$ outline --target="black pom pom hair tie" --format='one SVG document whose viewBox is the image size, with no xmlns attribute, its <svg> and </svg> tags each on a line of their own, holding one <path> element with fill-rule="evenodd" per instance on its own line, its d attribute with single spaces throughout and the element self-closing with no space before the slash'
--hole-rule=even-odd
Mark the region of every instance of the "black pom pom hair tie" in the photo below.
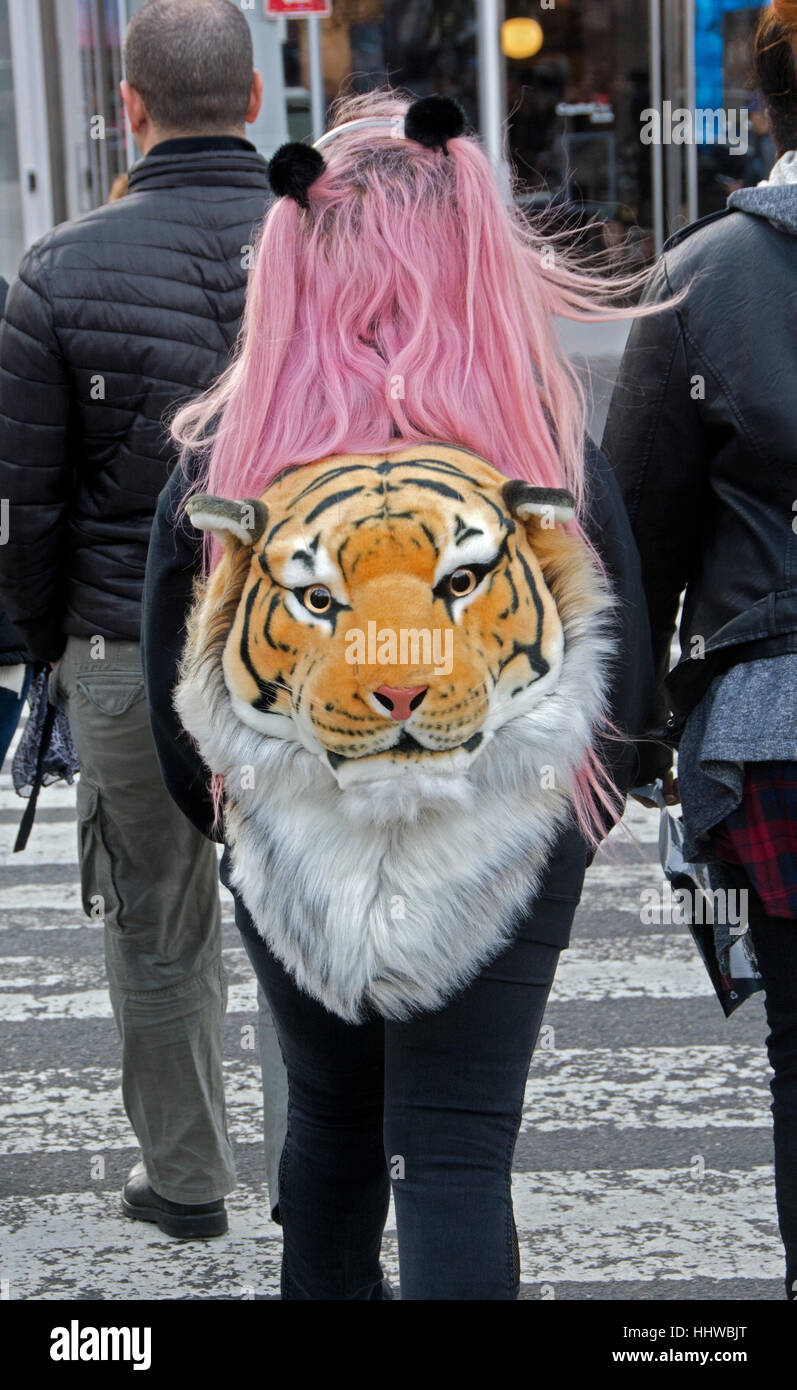
<svg viewBox="0 0 797 1390">
<path fill-rule="evenodd" d="M 368 117 L 358 118 L 331 129 L 311 146 L 300 142 L 290 142 L 280 146 L 268 164 L 269 185 L 276 196 L 289 196 L 303 208 L 309 207 L 308 190 L 327 168 L 321 151 L 338 136 L 357 129 L 388 130 L 394 137 L 412 140 L 431 150 L 439 149 L 448 155 L 447 142 L 464 134 L 467 127 L 465 113 L 457 101 L 449 97 L 433 95 L 416 100 L 408 109 L 402 124 L 401 117 Z"/>
<path fill-rule="evenodd" d="M 290 197 L 305 209 L 309 206 L 307 190 L 326 170 L 325 161 L 319 151 L 313 147 L 301 142 L 289 142 L 281 146 L 270 160 L 268 167 L 269 183 L 274 194 L 279 197 L 286 196 Z"/>
<path fill-rule="evenodd" d="M 416 100 L 407 110 L 404 125 L 404 136 L 431 149 L 440 148 L 447 155 L 447 141 L 462 135 L 466 128 L 465 113 L 457 101 L 449 97 L 432 95 Z"/>
</svg>

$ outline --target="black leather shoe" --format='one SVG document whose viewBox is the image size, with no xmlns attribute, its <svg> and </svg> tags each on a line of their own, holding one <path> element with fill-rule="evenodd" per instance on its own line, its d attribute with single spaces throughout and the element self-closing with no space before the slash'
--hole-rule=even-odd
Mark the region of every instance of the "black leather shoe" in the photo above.
<svg viewBox="0 0 797 1390">
<path fill-rule="evenodd" d="M 132 1219 L 156 1223 L 162 1232 L 179 1239 L 202 1239 L 224 1235 L 228 1229 L 228 1220 L 223 1199 L 203 1204 L 178 1204 L 159 1196 L 150 1186 L 143 1163 L 139 1161 L 130 1172 L 122 1194 L 122 1207 L 124 1214 Z"/>
</svg>

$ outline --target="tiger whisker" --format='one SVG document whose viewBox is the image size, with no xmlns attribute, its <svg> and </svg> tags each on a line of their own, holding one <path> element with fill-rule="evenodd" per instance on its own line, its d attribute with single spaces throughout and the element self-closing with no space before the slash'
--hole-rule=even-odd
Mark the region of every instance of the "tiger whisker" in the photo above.
<svg viewBox="0 0 797 1390">
<path fill-rule="evenodd" d="M 326 703 L 317 697 L 308 697 L 305 702 L 310 706 L 325 713 L 330 713 L 334 712 L 338 714 L 342 717 L 346 717 L 346 711 L 328 711 L 326 707 Z M 291 704 L 293 709 L 293 692 L 290 686 L 285 683 L 278 680 L 272 680 L 268 683 L 285 692 L 291 697 Z"/>
</svg>

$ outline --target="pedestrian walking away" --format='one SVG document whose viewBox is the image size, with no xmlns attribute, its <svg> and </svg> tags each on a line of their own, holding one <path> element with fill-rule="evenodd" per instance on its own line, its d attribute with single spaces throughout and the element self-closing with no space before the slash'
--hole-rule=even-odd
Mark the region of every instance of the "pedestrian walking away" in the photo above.
<svg viewBox="0 0 797 1390">
<path fill-rule="evenodd" d="M 662 776 L 671 801 L 682 800 L 686 859 L 718 863 L 747 895 L 752 939 L 766 994 L 773 1101 L 776 1192 L 789 1299 L 797 1297 L 797 723 L 797 528 L 794 511 L 797 494 L 797 412 L 793 398 L 795 349 L 792 301 L 787 289 L 797 267 L 797 2 L 777 0 L 761 16 L 755 43 L 757 81 L 767 106 L 778 158 L 767 180 L 732 193 L 726 209 L 673 237 L 652 276 L 644 299 L 667 311 L 633 325 L 606 428 L 604 446 L 623 491 L 641 556 L 657 676 L 655 700 L 646 722 L 652 741 L 640 746 L 642 784 Z M 669 671 L 670 646 L 683 591 L 679 662 Z M 672 778 L 672 749 L 679 747 L 677 785 Z"/>
<path fill-rule="evenodd" d="M 198 825 L 216 808 L 226 844 L 222 874 L 235 895 L 237 925 L 274 1018 L 288 1077 L 288 1129 L 280 1167 L 283 1299 L 389 1299 L 378 1256 L 391 1188 L 396 1205 L 401 1299 L 514 1300 L 521 1273 L 509 1184 L 526 1076 L 560 952 L 566 947 L 588 860 L 618 814 L 636 770 L 630 741 L 651 698 L 652 666 L 637 554 L 613 474 L 584 431 L 584 401 L 556 343 L 553 316 L 600 317 L 611 287 L 587 276 L 563 254 L 546 258 L 542 236 L 504 203 L 488 161 L 453 100 L 382 91 L 344 101 L 317 146 L 287 144 L 270 161 L 275 202 L 265 221 L 247 296 L 241 346 L 229 374 L 173 423 L 185 456 L 161 497 L 151 539 L 143 610 L 154 728 L 168 785 Z M 204 759 L 191 761 L 170 732 L 174 704 Z"/>
<path fill-rule="evenodd" d="M 127 29 L 122 99 L 141 157 L 131 168 L 125 195 L 53 230 L 28 250 L 9 292 L 0 339 L 0 494 L 9 501 L 8 540 L 0 550 L 0 601 L 36 662 L 51 664 L 50 697 L 66 711 L 80 766 L 77 805 L 82 901 L 87 914 L 104 917 L 108 986 L 121 1040 L 123 1100 L 143 1155 L 124 1189 L 123 1211 L 180 1237 L 220 1235 L 228 1228 L 224 1200 L 236 1180 L 225 1115 L 221 1036 L 226 1001 L 216 848 L 182 813 L 164 787 L 145 696 L 141 648 L 141 598 L 150 529 L 158 498 L 176 457 L 165 417 L 214 381 L 228 362 L 243 311 L 249 246 L 269 200 L 266 162 L 244 135 L 260 109 L 263 81 L 254 69 L 251 31 L 239 7 L 228 0 L 147 0 Z M 281 1151 L 284 1114 L 276 1114 L 276 1143 Z M 277 1203 L 275 1158 L 272 1203 Z"/>
</svg>

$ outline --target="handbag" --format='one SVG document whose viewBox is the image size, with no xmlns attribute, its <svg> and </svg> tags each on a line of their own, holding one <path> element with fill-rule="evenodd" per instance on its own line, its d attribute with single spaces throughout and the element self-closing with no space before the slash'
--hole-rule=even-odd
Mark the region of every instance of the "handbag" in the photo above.
<svg viewBox="0 0 797 1390">
<path fill-rule="evenodd" d="M 49 668 L 41 663 L 35 671 L 28 694 L 29 714 L 14 757 L 11 770 L 14 789 L 18 795 L 28 800 L 14 845 L 14 854 L 25 849 L 33 825 L 40 788 L 58 781 L 72 785 L 79 766 L 66 713 L 49 702 Z"/>
<path fill-rule="evenodd" d="M 717 860 L 693 863 L 684 858 L 684 824 L 682 816 L 672 814 L 664 801 L 662 783 L 636 789 L 660 807 L 659 842 L 659 857 L 665 877 L 679 898 L 689 930 L 726 1018 L 752 995 L 764 988 L 746 915 L 733 924 L 728 910 L 716 914 L 717 903 L 729 904 L 729 894 L 735 893 L 737 904 L 743 904 L 739 882 L 730 867 Z"/>
</svg>

